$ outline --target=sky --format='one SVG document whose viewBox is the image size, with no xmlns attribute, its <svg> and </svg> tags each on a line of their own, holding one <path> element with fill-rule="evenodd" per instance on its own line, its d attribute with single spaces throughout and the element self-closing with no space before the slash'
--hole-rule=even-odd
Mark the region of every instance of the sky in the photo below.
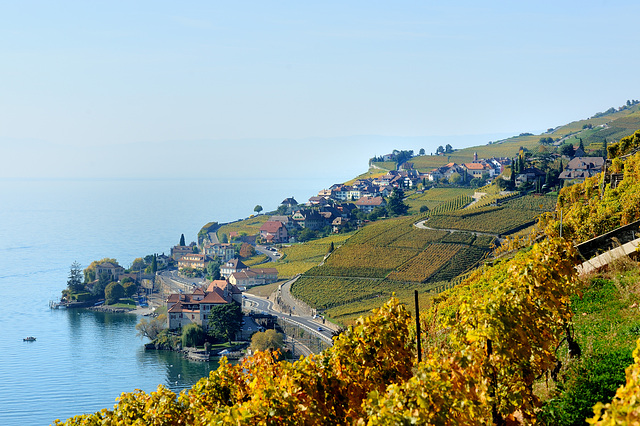
<svg viewBox="0 0 640 426">
<path fill-rule="evenodd" d="M 275 170 L 287 165 L 301 171 L 365 171 L 367 158 L 397 149 L 433 150 L 444 142 L 457 147 L 470 146 L 525 132 L 540 132 L 640 98 L 640 34 L 637 30 L 638 1 L 350 1 L 186 1 L 43 1 L 15 2 L 0 0 L 0 178 L 43 177 L 174 177 L 171 165 L 180 162 L 193 166 L 194 177 L 214 169 L 226 172 L 269 162 Z"/>
</svg>

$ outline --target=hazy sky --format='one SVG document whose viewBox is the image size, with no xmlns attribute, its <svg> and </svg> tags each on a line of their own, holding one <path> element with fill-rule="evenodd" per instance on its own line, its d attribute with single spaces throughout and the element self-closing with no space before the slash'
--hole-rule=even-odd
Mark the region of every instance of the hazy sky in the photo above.
<svg viewBox="0 0 640 426">
<path fill-rule="evenodd" d="M 164 165 L 175 159 L 176 146 L 198 147 L 179 159 L 199 164 L 213 152 L 219 153 L 221 169 L 253 155 L 250 148 L 239 152 L 224 148 L 246 139 L 265 142 L 273 149 L 259 153 L 261 159 L 283 149 L 294 160 L 312 152 L 312 160 L 335 159 L 339 152 L 353 156 L 350 165 L 394 148 L 434 150 L 440 136 L 470 135 L 467 145 L 502 135 L 541 131 L 640 98 L 640 34 L 637 23 L 640 9 L 639 1 L 450 1 L 317 1 L 232 1 L 57 1 L 0 2 L 0 156 L 0 177 L 35 176 L 136 175 L 129 170 L 154 145 L 154 159 Z M 95 166 L 105 156 L 111 161 L 110 168 Z M 369 142 L 362 135 L 380 136 Z"/>
</svg>

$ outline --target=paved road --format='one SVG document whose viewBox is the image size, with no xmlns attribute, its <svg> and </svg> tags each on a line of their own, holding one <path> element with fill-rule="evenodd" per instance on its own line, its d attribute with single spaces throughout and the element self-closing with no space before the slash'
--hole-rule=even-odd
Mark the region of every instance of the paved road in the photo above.
<svg viewBox="0 0 640 426">
<path fill-rule="evenodd" d="M 501 241 L 503 241 L 499 234 L 495 234 L 483 232 L 465 230 L 457 229 L 452 229 L 434 228 L 428 227 L 424 224 L 429 220 L 427 219 L 414 223 L 414 226 L 420 229 L 434 230 L 439 231 L 457 232 L 461 232 L 468 233 L 477 235 L 490 236 L 496 238 Z"/>
<path fill-rule="evenodd" d="M 183 291 L 190 292 L 194 290 L 197 286 L 201 285 L 205 282 L 200 278 L 192 279 L 194 278 L 186 278 L 179 275 L 177 270 L 172 270 L 168 271 L 162 271 L 158 273 L 170 287 L 171 291 L 176 292 Z"/>
<path fill-rule="evenodd" d="M 295 324 L 302 327 L 312 333 L 318 336 L 328 343 L 332 344 L 332 331 L 321 323 L 309 316 L 287 315 L 273 309 L 273 302 L 269 300 L 246 293 L 243 293 L 243 297 L 245 308 L 252 309 L 257 312 L 264 312 L 275 316 L 284 320 Z"/>
<path fill-rule="evenodd" d="M 273 262 L 279 259 L 280 258 L 280 254 L 276 251 L 272 251 L 267 249 L 266 246 L 262 245 L 256 245 L 255 247 L 256 251 L 262 254 L 267 255 L 269 259 L 268 260 L 269 262 Z"/>
</svg>

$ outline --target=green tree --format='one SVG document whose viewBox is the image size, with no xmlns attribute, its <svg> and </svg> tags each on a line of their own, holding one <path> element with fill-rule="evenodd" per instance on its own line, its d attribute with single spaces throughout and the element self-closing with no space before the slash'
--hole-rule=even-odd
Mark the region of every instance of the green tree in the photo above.
<svg viewBox="0 0 640 426">
<path fill-rule="evenodd" d="M 445 149 L 445 153 L 451 153 L 453 152 L 453 148 L 450 144 L 446 144 Z"/>
<path fill-rule="evenodd" d="M 105 304 L 109 305 L 117 303 L 120 298 L 124 297 L 125 291 L 122 285 L 116 282 L 110 282 L 106 287 L 104 292 L 105 294 Z"/>
<path fill-rule="evenodd" d="M 428 206 L 426 205 L 422 205 L 419 210 L 421 214 L 422 213 L 428 213 L 430 210 Z"/>
<path fill-rule="evenodd" d="M 426 155 L 425 154 L 425 149 L 423 148 L 422 147 L 419 151 L 419 155 L 422 156 Z"/>
<path fill-rule="evenodd" d="M 179 245 L 181 246 L 185 246 L 186 245 L 185 243 L 185 239 L 184 234 L 181 234 Z"/>
<path fill-rule="evenodd" d="M 143 317 L 135 327 L 137 331 L 137 335 L 141 337 L 146 337 L 153 341 L 159 335 L 161 331 L 167 328 L 167 317 L 164 313 L 155 317 L 149 318 Z"/>
<path fill-rule="evenodd" d="M 221 236 L 220 240 L 222 241 L 220 242 L 225 244 L 229 242 L 228 235 L 225 233 L 224 232 Z"/>
<path fill-rule="evenodd" d="M 261 332 L 255 333 L 252 337 L 251 342 L 251 346 L 252 350 L 257 351 L 275 350 L 280 349 L 284 347 L 284 338 L 283 334 L 279 333 L 272 329 Z"/>
<path fill-rule="evenodd" d="M 190 347 L 195 347 L 199 346 L 203 344 L 205 339 L 205 334 L 203 329 L 199 324 L 191 323 L 183 328 L 181 336 L 181 340 L 183 348 Z"/>
<path fill-rule="evenodd" d="M 77 261 L 72 263 L 69 274 L 67 283 L 69 291 L 76 293 L 81 291 L 84 289 L 83 280 L 83 275 L 80 264 Z"/>
<path fill-rule="evenodd" d="M 263 209 L 264 208 L 260 205 L 256 205 L 254 208 L 254 212 L 256 212 L 257 214 L 261 214 L 260 213 Z"/>
<path fill-rule="evenodd" d="M 127 277 L 120 281 L 124 289 L 126 297 L 130 297 L 134 296 L 136 292 L 138 287 L 137 283 L 130 278 L 128 277 Z"/>
<path fill-rule="evenodd" d="M 568 157 L 572 157 L 574 153 L 574 148 L 572 144 L 568 143 L 566 143 L 560 147 L 560 153 Z"/>
<path fill-rule="evenodd" d="M 437 150 L 436 148 L 436 153 L 438 154 L 446 152 L 445 151 L 445 150 L 442 146 L 438 146 Z"/>
<path fill-rule="evenodd" d="M 459 184 L 462 182 L 462 178 L 461 174 L 457 173 L 452 173 L 449 178 L 449 182 L 453 184 Z"/>
<path fill-rule="evenodd" d="M 237 332 L 241 330 L 243 314 L 240 307 L 236 302 L 226 304 L 213 306 L 209 313 L 208 326 L 208 334 L 213 338 L 219 341 L 226 341 L 230 342 Z"/>
<path fill-rule="evenodd" d="M 387 210 L 390 215 L 398 216 L 405 215 L 408 211 L 409 206 L 404 202 L 404 193 L 402 189 L 396 188 L 393 192 L 387 203 Z"/>
<path fill-rule="evenodd" d="M 151 273 L 155 274 L 157 272 L 158 268 L 156 255 L 153 255 L 153 258 L 151 262 Z"/>
<path fill-rule="evenodd" d="M 219 280 L 221 276 L 220 271 L 221 263 L 220 261 L 217 257 L 207 263 L 206 270 L 207 274 L 207 278 L 210 280 Z"/>
<path fill-rule="evenodd" d="M 94 285 L 93 290 L 93 294 L 98 297 L 101 298 L 105 296 L 105 290 L 107 286 L 110 282 L 110 278 L 109 274 L 105 273 L 102 273 L 98 278 L 98 282 Z"/>
<path fill-rule="evenodd" d="M 330 244 L 329 248 L 327 253 L 332 253 L 334 250 L 334 243 L 333 240 Z"/>
</svg>

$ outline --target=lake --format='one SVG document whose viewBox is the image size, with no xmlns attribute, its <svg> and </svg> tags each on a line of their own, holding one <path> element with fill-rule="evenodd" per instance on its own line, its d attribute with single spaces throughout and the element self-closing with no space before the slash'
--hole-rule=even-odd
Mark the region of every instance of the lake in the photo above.
<svg viewBox="0 0 640 426">
<path fill-rule="evenodd" d="M 130 314 L 107 314 L 81 310 L 50 310 L 47 302 L 58 298 L 65 287 L 70 265 L 77 260 L 84 268 L 92 261 L 107 257 L 116 258 L 122 266 L 129 267 L 135 258 L 154 253 L 167 253 L 184 233 L 187 242 L 195 240 L 198 230 L 209 221 L 226 222 L 251 215 L 256 204 L 261 204 L 266 211 L 274 210 L 285 197 L 295 196 L 300 203 L 332 183 L 321 179 L 276 180 L 272 181 L 256 180 L 16 180 L 6 179 L 0 181 L 0 425 L 50 424 L 55 420 L 112 407 L 120 394 L 138 389 L 151 393 L 161 384 L 176 392 L 189 387 L 211 370 L 217 368 L 217 363 L 190 362 L 173 353 L 158 351 L 144 352 L 145 341 L 136 336 L 135 326 L 139 318 Z M 26 336 L 36 336 L 36 342 L 23 342 Z"/>
</svg>

